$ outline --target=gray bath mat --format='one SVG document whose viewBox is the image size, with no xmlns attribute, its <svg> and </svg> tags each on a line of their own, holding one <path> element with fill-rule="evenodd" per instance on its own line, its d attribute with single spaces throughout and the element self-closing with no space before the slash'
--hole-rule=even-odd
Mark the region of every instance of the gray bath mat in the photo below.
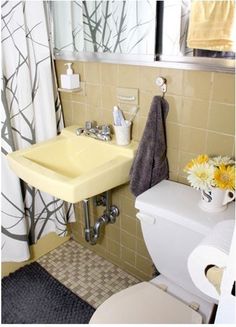
<svg viewBox="0 0 236 327">
<path fill-rule="evenodd" d="M 84 324 L 88 323 L 95 309 L 72 292 L 53 277 L 41 266 L 36 262 L 33 263 L 22 268 L 2 279 L 2 323 L 5 324 Z"/>
</svg>

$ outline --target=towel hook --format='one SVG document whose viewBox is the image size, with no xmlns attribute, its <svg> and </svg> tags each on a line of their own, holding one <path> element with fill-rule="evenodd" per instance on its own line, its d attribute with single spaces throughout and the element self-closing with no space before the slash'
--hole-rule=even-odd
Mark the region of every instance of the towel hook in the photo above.
<svg viewBox="0 0 236 327">
<path fill-rule="evenodd" d="M 162 96 L 163 98 L 167 90 L 167 82 L 166 78 L 160 76 L 156 79 L 156 83 L 159 87 L 163 94 Z"/>
</svg>

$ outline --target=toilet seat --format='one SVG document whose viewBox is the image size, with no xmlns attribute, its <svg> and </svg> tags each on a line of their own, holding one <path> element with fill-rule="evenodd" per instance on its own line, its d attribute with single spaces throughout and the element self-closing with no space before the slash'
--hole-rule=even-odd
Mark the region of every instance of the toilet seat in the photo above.
<svg viewBox="0 0 236 327">
<path fill-rule="evenodd" d="M 95 312 L 90 321 L 90 324 L 145 324 L 149 323 L 156 324 L 202 324 L 202 316 L 197 312 L 188 306 L 149 282 L 143 282 L 130 287 L 112 296 L 103 303 Z"/>
</svg>

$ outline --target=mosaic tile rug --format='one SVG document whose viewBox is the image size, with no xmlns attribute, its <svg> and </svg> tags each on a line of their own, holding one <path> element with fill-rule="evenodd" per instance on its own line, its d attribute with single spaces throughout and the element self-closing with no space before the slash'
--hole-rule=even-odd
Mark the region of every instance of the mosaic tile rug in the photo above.
<svg viewBox="0 0 236 327">
<path fill-rule="evenodd" d="M 87 324 L 95 310 L 93 307 L 76 295 L 50 275 L 41 265 L 36 262 L 23 267 L 6 277 L 2 279 L 2 323 L 5 324 Z"/>
</svg>

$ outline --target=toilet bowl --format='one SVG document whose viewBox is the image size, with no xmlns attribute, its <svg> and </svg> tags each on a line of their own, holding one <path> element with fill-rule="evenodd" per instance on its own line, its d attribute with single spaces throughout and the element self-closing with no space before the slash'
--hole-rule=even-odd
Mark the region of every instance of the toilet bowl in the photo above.
<svg viewBox="0 0 236 327">
<path fill-rule="evenodd" d="M 153 187 L 136 198 L 135 206 L 139 211 L 136 216 L 141 222 L 143 237 L 150 255 L 160 275 L 148 282 L 142 282 L 113 295 L 102 304 L 95 312 L 90 321 L 91 324 L 121 324 L 130 323 L 137 324 L 141 323 L 164 324 L 192 324 L 209 323 L 217 300 L 209 297 L 196 288 L 192 281 L 187 268 L 187 259 L 191 252 L 219 221 L 232 218 L 234 214 L 234 204 L 232 204 L 223 212 L 212 215 L 201 210 L 198 205 L 200 195 L 193 189 L 185 185 L 166 180 Z"/>
</svg>

